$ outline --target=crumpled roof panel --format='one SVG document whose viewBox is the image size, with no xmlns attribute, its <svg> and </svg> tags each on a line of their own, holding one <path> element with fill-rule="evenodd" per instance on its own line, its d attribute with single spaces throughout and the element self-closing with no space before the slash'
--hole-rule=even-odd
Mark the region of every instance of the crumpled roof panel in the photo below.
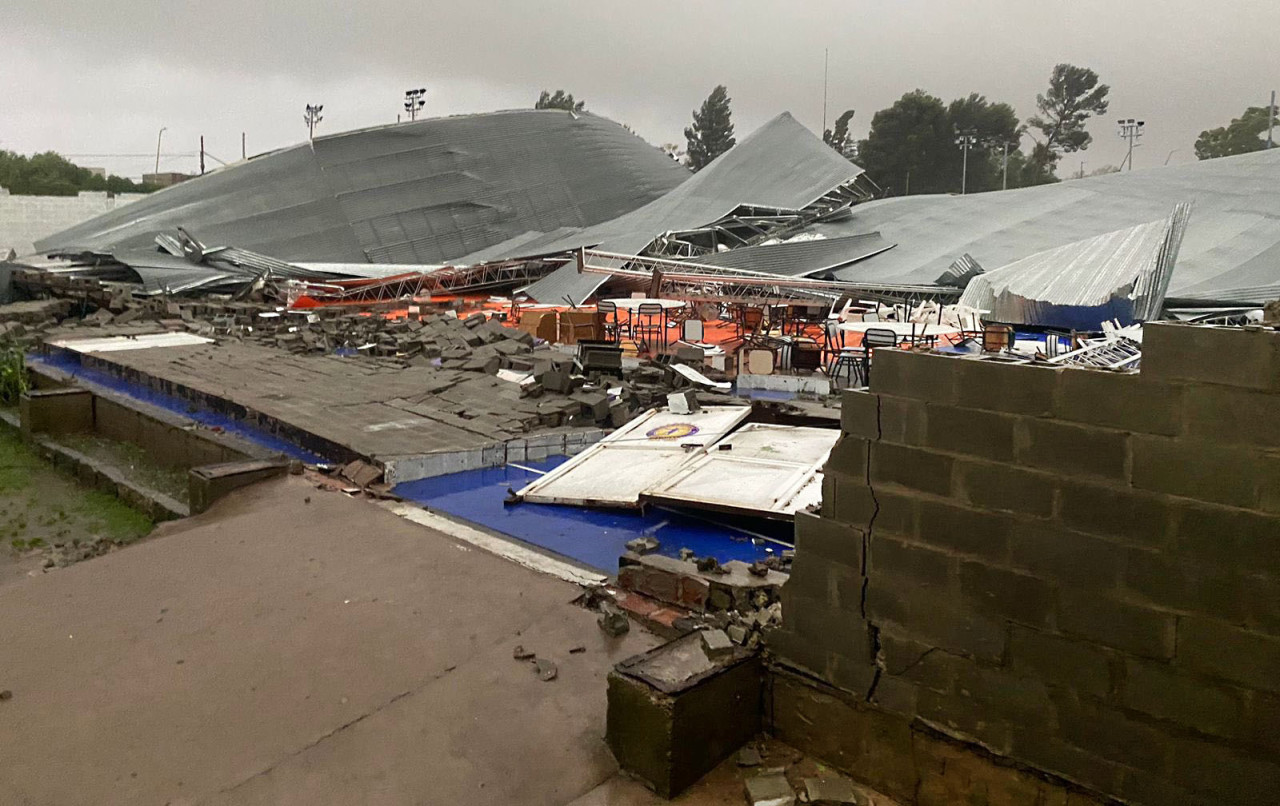
<svg viewBox="0 0 1280 806">
<path fill-rule="evenodd" d="M 839 268 L 892 248 L 895 244 L 886 240 L 877 232 L 835 238 L 797 240 L 775 244 L 745 247 L 698 257 L 694 262 L 707 265 L 794 277 L 804 277 Z"/>
<path fill-rule="evenodd" d="M 431 119 L 320 137 L 316 141 L 253 158 L 161 191 L 37 243 L 42 253 L 66 249 L 107 252 L 115 248 L 149 248 L 155 235 L 181 226 L 208 243 L 231 244 L 283 260 L 427 264 L 447 262 L 531 231 L 590 226 L 642 206 L 681 184 L 691 175 L 662 152 L 613 122 L 586 112 L 571 114 L 561 110 L 521 110 Z"/>
</svg>

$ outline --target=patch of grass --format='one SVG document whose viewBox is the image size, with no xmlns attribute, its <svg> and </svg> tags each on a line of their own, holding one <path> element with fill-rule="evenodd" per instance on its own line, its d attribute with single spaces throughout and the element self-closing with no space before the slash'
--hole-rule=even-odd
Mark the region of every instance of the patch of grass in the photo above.
<svg viewBox="0 0 1280 806">
<path fill-rule="evenodd" d="M 154 526 L 153 521 L 143 513 L 130 507 L 111 495 L 98 491 L 87 491 L 74 506 L 74 510 L 85 517 L 91 528 L 95 528 L 101 536 L 118 543 L 132 542 L 148 534 Z"/>
<path fill-rule="evenodd" d="M 42 467 L 41 460 L 24 445 L 17 436 L 7 433 L 0 433 L 0 492 L 13 492 L 27 489 L 30 485 L 32 473 Z"/>
<path fill-rule="evenodd" d="M 28 388 L 28 383 L 23 352 L 16 344 L 4 343 L 0 345 L 0 405 L 11 406 L 17 405 L 20 397 Z"/>
</svg>

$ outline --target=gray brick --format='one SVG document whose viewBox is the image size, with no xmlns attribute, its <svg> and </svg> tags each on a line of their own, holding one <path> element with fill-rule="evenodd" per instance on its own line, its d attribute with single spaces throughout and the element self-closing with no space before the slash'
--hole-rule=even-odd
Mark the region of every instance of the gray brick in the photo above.
<svg viewBox="0 0 1280 806">
<path fill-rule="evenodd" d="M 1106 697 L 1111 689 L 1111 662 L 1105 650 L 1086 642 L 1070 639 L 1033 629 L 1014 625 L 1010 638 L 1010 657 L 1013 671 L 1040 679 L 1100 698 Z"/>
<path fill-rule="evenodd" d="M 841 428 L 844 434 L 869 439 L 879 439 L 879 396 L 866 391 L 846 390 L 841 395 Z"/>
<path fill-rule="evenodd" d="M 919 507 L 918 537 L 920 541 L 944 548 L 994 561 L 1004 560 L 1008 555 L 1009 540 L 1014 520 L 1010 515 L 983 512 L 938 501 L 920 500 Z"/>
<path fill-rule="evenodd" d="M 1077 587 L 1102 590 L 1116 589 L 1125 560 L 1125 548 L 1102 539 L 1060 528 L 1054 525 L 1035 522 L 1016 523 L 1011 537 L 1010 561 L 1013 566 L 1024 569 L 1033 574 Z"/>
<path fill-rule="evenodd" d="M 1134 432 L 1174 436 L 1181 432 L 1184 386 L 1150 380 L 1142 375 L 1079 368 L 1070 368 L 1062 372 L 1054 414 L 1060 419 Z"/>
<path fill-rule="evenodd" d="M 867 471 L 869 450 L 872 443 L 867 439 L 851 436 L 843 436 L 832 449 L 823 472 L 841 473 L 850 476 L 865 478 Z"/>
<path fill-rule="evenodd" d="M 1209 385 L 1187 386 L 1185 404 L 1187 433 L 1189 437 L 1224 443 L 1234 443 L 1262 447 L 1280 447 L 1280 419 L 1274 415 L 1278 404 L 1276 394 Z"/>
<path fill-rule="evenodd" d="M 974 742 L 1000 755 L 1008 755 L 1013 748 L 1014 721 L 992 718 L 987 705 L 960 695 L 940 693 L 921 688 L 917 697 L 917 710 L 919 717 L 934 727 L 961 741 Z"/>
<path fill-rule="evenodd" d="M 820 678 L 826 678 L 829 654 L 824 643 L 800 635 L 791 627 L 787 626 L 781 629 L 776 629 L 767 633 L 766 644 L 777 659 L 785 665 L 802 669 Z"/>
<path fill-rule="evenodd" d="M 926 445 L 933 449 L 983 458 L 995 461 L 1012 461 L 1014 454 L 1014 430 L 1016 418 L 1010 415 L 932 404 L 927 406 Z"/>
<path fill-rule="evenodd" d="M 1124 432 L 1096 427 L 1027 418 L 1019 422 L 1020 435 L 1016 439 L 1017 461 L 1024 465 L 1043 468 L 1062 474 L 1126 479 L 1127 447 L 1128 435 Z"/>
<path fill-rule="evenodd" d="M 905 636 L 892 627 L 884 626 L 878 630 L 879 648 L 877 662 L 884 672 L 885 679 L 896 678 L 909 681 L 914 685 L 944 693 L 952 690 L 958 675 L 958 665 L 969 662 L 960 656 Z"/>
<path fill-rule="evenodd" d="M 945 497 L 950 494 L 951 487 L 953 459 L 949 456 L 915 448 L 879 442 L 873 444 L 871 451 L 871 477 L 873 486 L 883 483 L 891 483 Z"/>
<path fill-rule="evenodd" d="M 1046 686 L 1042 681 L 1012 674 L 1005 670 L 984 667 L 972 662 L 961 664 L 957 671 L 956 690 L 960 695 L 971 698 L 987 706 L 989 716 L 998 719 L 1007 719 L 1026 728 L 1033 729 L 1037 726 L 1051 727 L 1054 718 L 1053 707 Z"/>
<path fill-rule="evenodd" d="M 876 513 L 876 500 L 867 484 L 865 476 L 854 476 L 833 472 L 825 472 L 823 480 L 823 493 L 822 514 L 823 518 L 838 521 L 855 527 L 867 529 Z"/>
<path fill-rule="evenodd" d="M 1160 552 L 1136 549 L 1129 551 L 1123 578 L 1124 586 L 1156 605 L 1166 609 L 1185 611 L 1219 618 L 1239 624 L 1245 621 L 1249 613 L 1248 602 L 1243 595 L 1244 587 L 1239 575 L 1216 567 L 1193 563 L 1179 562 Z"/>
<path fill-rule="evenodd" d="M 917 533 L 918 510 L 923 499 L 911 491 L 892 485 L 877 485 L 874 494 L 877 509 L 871 530 L 875 536 L 886 535 L 911 536 Z"/>
<path fill-rule="evenodd" d="M 1223 622 L 1185 616 L 1178 623 L 1178 666 L 1188 670 L 1263 691 L 1274 693 L 1280 692 L 1280 638 L 1240 629 Z"/>
<path fill-rule="evenodd" d="M 833 652 L 829 659 L 825 678 L 836 687 L 852 692 L 865 699 L 875 681 L 877 670 L 868 651 L 853 657 Z"/>
<path fill-rule="evenodd" d="M 1092 484 L 1076 480 L 1063 480 L 1060 487 L 1060 518 L 1065 525 L 1076 530 L 1118 539 L 1126 543 L 1155 547 L 1170 546 L 1172 539 L 1176 502 L 1164 497 L 1131 489 L 1099 484 Z"/>
<path fill-rule="evenodd" d="M 1248 757 L 1237 751 L 1202 741 L 1184 739 L 1174 741 L 1171 779 L 1215 803 L 1248 806 L 1276 803 L 1280 792 L 1280 764 L 1273 758 L 1269 760 Z"/>
<path fill-rule="evenodd" d="M 881 395 L 880 400 L 880 441 L 917 446 L 925 444 L 927 425 L 927 404 L 922 400 Z"/>
<path fill-rule="evenodd" d="M 1180 673 L 1166 665 L 1130 659 L 1126 661 L 1123 701 L 1127 707 L 1204 733 L 1227 738 L 1237 737 L 1247 726 L 1243 719 L 1241 698 L 1239 693 L 1192 677 L 1184 672 Z"/>
<path fill-rule="evenodd" d="M 956 358 L 895 350 L 881 350 L 876 351 L 870 387 L 873 393 L 947 403 L 953 402 L 955 395 Z"/>
<path fill-rule="evenodd" d="M 1173 657 L 1176 617 L 1172 614 L 1119 601 L 1097 593 L 1064 589 L 1059 591 L 1060 601 L 1058 624 L 1063 632 L 1094 641 L 1140 656 L 1164 660 Z"/>
<path fill-rule="evenodd" d="M 890 713 L 904 717 L 908 720 L 914 719 L 917 713 L 917 703 L 918 689 L 916 685 L 905 679 L 882 675 L 878 682 L 871 700 L 874 705 Z"/>
<path fill-rule="evenodd" d="M 841 562 L 861 569 L 864 532 L 853 526 L 831 519 L 824 518 L 808 513 L 800 512 L 795 515 L 795 531 L 797 558 L 797 566 L 808 563 L 806 556 Z"/>
<path fill-rule="evenodd" d="M 859 614 L 830 606 L 824 599 L 806 596 L 791 592 L 784 584 L 781 594 L 784 626 L 804 639 L 818 643 L 829 651 L 848 656 L 861 655 L 870 658 L 869 635 L 866 623 Z"/>
<path fill-rule="evenodd" d="M 874 624 L 883 628 L 887 622 L 897 625 L 905 636 L 953 652 L 995 663 L 1000 661 L 1005 650 L 1007 629 L 1003 623 L 960 608 L 958 597 L 946 595 L 933 589 L 912 585 L 905 581 L 885 576 L 870 578 L 867 589 L 866 612 Z"/>
<path fill-rule="evenodd" d="M 1175 440 L 1157 437 L 1135 437 L 1133 443 L 1133 484 L 1137 488 L 1193 498 L 1203 501 L 1247 508 L 1259 507 L 1261 482 L 1266 472 L 1264 460 L 1257 452 L 1243 448 L 1222 446 L 1215 443 L 1185 439 Z"/>
<path fill-rule="evenodd" d="M 960 577 L 962 593 L 982 611 L 996 617 L 1034 626 L 1050 626 L 1053 619 L 1055 599 L 1052 586 L 1044 579 L 977 562 L 969 561 L 961 564 Z"/>
<path fill-rule="evenodd" d="M 1227 567 L 1243 567 L 1280 578 L 1280 517 L 1269 515 L 1189 502 L 1178 502 L 1176 521 L 1176 542 L 1179 553 L 1199 561 Z"/>
<path fill-rule="evenodd" d="M 1280 391 L 1280 334 L 1264 331 L 1253 332 L 1235 328 L 1165 324 L 1153 324 L 1145 329 L 1142 374 L 1160 380 L 1187 380 L 1266 391 Z"/>
<path fill-rule="evenodd" d="M 1040 518 L 1048 518 L 1053 514 L 1055 487 L 1053 476 L 1003 464 L 969 461 L 960 461 L 959 466 L 959 479 L 964 498 L 972 505 L 983 508 L 1021 513 Z"/>
<path fill-rule="evenodd" d="M 964 407 L 1037 416 L 1052 414 L 1060 369 L 988 360 L 963 360 L 957 366 L 957 404 Z"/>
<path fill-rule="evenodd" d="M 1126 802 L 1138 804 L 1153 804 L 1160 806 L 1167 804 L 1178 804 L 1178 806 L 1222 806 L 1215 800 L 1210 800 L 1193 794 L 1188 790 L 1169 781 L 1166 774 L 1156 774 L 1130 768 L 1124 768 L 1119 788 L 1112 791 Z"/>
<path fill-rule="evenodd" d="M 956 558 L 929 546 L 908 543 L 883 535 L 874 535 L 870 542 L 868 555 L 869 565 L 868 574 L 873 577 L 885 574 L 942 590 L 949 588 L 955 583 L 957 563 Z"/>
<path fill-rule="evenodd" d="M 1054 700 L 1058 724 L 1062 738 L 1074 745 L 1104 758 L 1149 772 L 1165 773 L 1173 750 L 1167 735 L 1156 728 L 1130 718 L 1118 710 L 1083 699 L 1071 693 L 1059 691 L 1051 694 Z"/>
<path fill-rule="evenodd" d="M 1250 692 L 1248 708 L 1248 729 L 1246 733 L 1247 740 L 1254 746 L 1261 748 L 1275 757 L 1280 759 L 1280 732 L 1277 728 L 1280 724 L 1280 696 L 1266 694 L 1259 692 Z"/>
<path fill-rule="evenodd" d="M 1017 729 L 1014 735 L 1014 747 L 1012 755 L 1018 760 L 1055 775 L 1101 792 L 1116 792 L 1121 785 L 1125 768 L 1121 765 L 1077 747 L 1048 732 Z M 1079 801 L 1069 795 L 1066 804 L 1090 803 L 1092 799 Z"/>
</svg>

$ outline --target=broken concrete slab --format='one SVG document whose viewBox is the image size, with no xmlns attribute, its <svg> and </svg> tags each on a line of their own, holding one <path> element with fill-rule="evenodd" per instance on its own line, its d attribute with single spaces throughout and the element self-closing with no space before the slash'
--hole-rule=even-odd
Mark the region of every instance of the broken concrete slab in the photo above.
<svg viewBox="0 0 1280 806">
<path fill-rule="evenodd" d="M 744 783 L 748 802 L 751 806 L 793 806 L 796 801 L 795 794 L 785 776 L 780 773 L 770 773 L 747 778 Z"/>
</svg>

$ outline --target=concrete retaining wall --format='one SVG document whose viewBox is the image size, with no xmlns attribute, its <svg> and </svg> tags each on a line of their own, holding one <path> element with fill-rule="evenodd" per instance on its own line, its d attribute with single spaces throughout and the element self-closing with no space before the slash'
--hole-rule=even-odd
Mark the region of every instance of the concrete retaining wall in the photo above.
<svg viewBox="0 0 1280 806">
<path fill-rule="evenodd" d="M 822 517 L 797 517 L 797 561 L 783 593 L 784 627 L 770 642 L 781 662 L 818 677 L 853 703 L 821 731 L 789 714 L 815 694 L 774 697 L 775 723 L 783 738 L 823 751 L 824 743 L 874 732 L 899 739 L 830 760 L 910 803 L 952 803 L 924 785 L 931 768 L 900 730 L 949 736 L 972 752 L 972 790 L 1012 786 L 998 803 L 1058 803 L 1073 789 L 1082 803 L 1115 799 L 1140 805 L 1280 803 L 1280 333 L 1174 325 L 1147 326 L 1141 374 L 1003 364 L 892 351 L 879 353 L 871 391 L 845 393 L 841 441 L 828 463 Z M 1030 771 L 1040 784 L 1019 788 L 1008 782 Z"/>
<path fill-rule="evenodd" d="M 0 257 L 12 248 L 20 255 L 32 254 L 34 242 L 76 225 L 119 206 L 144 197 L 146 194 L 118 194 L 110 197 L 106 192 L 84 191 L 74 197 L 10 195 L 6 190 L 0 188 Z"/>
</svg>

